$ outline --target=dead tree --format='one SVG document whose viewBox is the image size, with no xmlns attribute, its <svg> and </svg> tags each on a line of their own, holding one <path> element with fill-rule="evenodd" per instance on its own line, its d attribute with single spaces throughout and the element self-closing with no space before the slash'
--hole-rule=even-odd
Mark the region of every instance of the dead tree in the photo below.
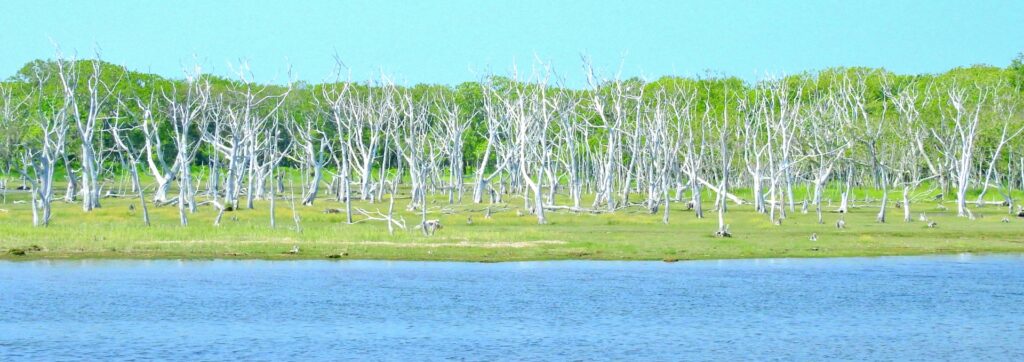
<svg viewBox="0 0 1024 362">
<path fill-rule="evenodd" d="M 100 195 L 99 174 L 101 165 L 98 160 L 97 149 L 99 141 L 96 137 L 108 102 L 113 93 L 110 89 L 117 84 L 108 85 L 104 82 L 102 76 L 102 63 L 98 58 L 91 61 L 91 70 L 86 81 L 86 105 L 80 104 L 78 94 L 80 70 L 80 63 L 74 59 L 66 60 L 59 52 L 56 61 L 57 71 L 67 108 L 68 117 L 74 122 L 81 146 L 81 189 L 83 197 L 83 211 L 89 211 L 100 206 Z"/>
<path fill-rule="evenodd" d="M 144 194 L 144 190 L 139 178 L 137 166 L 142 156 L 133 145 L 130 138 L 125 133 L 132 131 L 132 128 L 123 124 L 121 117 L 115 115 L 112 119 L 109 126 L 110 132 L 115 143 L 118 148 L 129 161 L 126 165 L 131 176 L 131 180 L 133 187 L 137 193 L 142 211 L 143 221 L 146 226 L 150 226 L 150 218 L 148 212 L 148 208 Z M 122 104 L 121 108 L 127 108 Z"/>
<path fill-rule="evenodd" d="M 31 112 L 28 106 L 29 101 L 33 99 L 32 83 L 20 85 L 13 83 L 0 83 L 0 174 L 5 175 L 13 174 L 24 144 L 30 133 L 31 124 L 30 117 Z M 6 198 L 7 192 L 10 187 L 8 179 L 4 178 L 0 183 L 0 192 L 3 198 L 2 203 L 6 204 Z"/>
<path fill-rule="evenodd" d="M 60 100 L 50 98 L 45 95 L 44 91 L 47 78 L 43 70 L 36 68 L 35 73 L 35 80 L 38 86 L 38 90 L 36 94 L 38 109 L 34 118 L 40 131 L 38 139 L 27 145 L 23 156 L 21 172 L 24 179 L 28 180 L 31 187 L 33 222 L 33 226 L 48 226 L 51 218 L 51 205 L 53 198 L 53 181 L 56 164 L 65 151 L 67 133 L 70 127 L 69 117 L 70 109 L 74 104 L 68 102 L 67 98 Z"/>
<path fill-rule="evenodd" d="M 718 150 L 718 160 L 720 166 L 718 176 L 718 187 L 716 191 L 716 204 L 718 216 L 718 231 L 715 233 L 721 236 L 731 236 L 728 226 L 725 222 L 725 215 L 727 211 L 727 196 L 729 188 L 730 170 L 732 161 L 732 157 L 729 146 L 731 135 L 729 120 L 729 103 L 727 98 L 722 110 L 721 118 L 717 120 L 718 141 L 719 145 Z M 728 90 L 726 94 L 728 98 Z"/>
<path fill-rule="evenodd" d="M 626 120 L 630 98 L 634 98 L 631 93 L 635 91 L 628 85 L 618 79 L 606 83 L 599 80 L 588 59 L 583 59 L 588 82 L 592 90 L 591 105 L 600 122 L 591 126 L 601 131 L 605 138 L 604 150 L 597 155 L 600 166 L 597 170 L 596 179 L 596 192 L 593 207 L 597 208 L 602 202 L 610 212 L 616 208 L 616 202 L 614 198 L 615 181 L 619 174 L 622 158 L 623 125 Z"/>
<path fill-rule="evenodd" d="M 308 206 L 313 205 L 316 198 L 323 175 L 323 169 L 328 160 L 326 151 L 329 146 L 326 135 L 322 131 L 322 127 L 317 116 L 307 117 L 300 121 L 292 119 L 287 123 L 291 126 L 286 128 L 297 146 L 298 155 L 292 159 L 303 165 L 305 169 L 310 170 L 310 178 L 303 194 L 302 204 Z"/>
<path fill-rule="evenodd" d="M 953 171 L 955 175 L 957 190 L 956 194 L 957 214 L 961 217 L 971 217 L 972 213 L 967 207 L 967 192 L 970 185 L 970 177 L 973 170 L 972 168 L 982 108 L 987 96 L 986 91 L 982 89 L 976 99 L 972 99 L 968 96 L 966 88 L 954 85 L 947 90 L 948 102 L 952 108 L 952 112 L 943 112 L 943 122 L 951 133 L 955 151 L 949 156 L 954 163 Z"/>
<path fill-rule="evenodd" d="M 443 140 L 443 150 L 447 156 L 449 173 L 448 178 L 448 203 L 451 204 L 457 201 L 461 203 L 464 190 L 463 176 L 464 172 L 464 158 L 463 154 L 464 142 L 464 136 L 470 124 L 470 117 L 466 117 L 457 102 L 442 95 L 438 100 L 438 114 L 436 118 L 440 121 L 442 134 L 438 136 Z"/>
<path fill-rule="evenodd" d="M 907 87 L 890 97 L 899 116 L 899 125 L 910 132 L 904 139 L 909 144 L 908 150 L 899 163 L 903 180 L 902 198 L 900 203 L 903 211 L 903 218 L 905 222 L 912 222 L 911 209 L 912 200 L 911 192 L 919 187 L 924 180 L 920 174 L 919 160 L 923 160 L 932 174 L 939 174 L 931 156 L 925 150 L 924 142 L 927 137 L 926 128 L 921 121 L 920 107 L 929 103 L 930 97 L 920 98 L 913 87 Z M 891 93 L 895 91 L 887 90 Z"/>
<path fill-rule="evenodd" d="M 999 89 L 993 96 L 993 112 L 994 118 L 998 119 L 1001 124 L 1001 128 L 999 140 L 996 144 L 995 149 L 991 151 L 988 164 L 981 183 L 981 189 L 976 200 L 977 205 L 982 205 L 984 197 L 991 184 L 993 174 L 996 172 L 996 165 L 1005 146 L 1021 134 L 1024 130 L 1024 126 L 1018 124 L 1010 126 L 1017 114 L 1019 108 L 1015 98 L 1007 94 L 1011 90 Z M 1008 193 L 1003 193 L 1004 203 L 1013 203 Z"/>
<path fill-rule="evenodd" d="M 482 96 L 483 117 L 486 123 L 486 140 L 485 149 L 474 172 L 474 185 L 473 203 L 480 203 L 492 180 L 506 170 L 513 159 L 511 136 L 509 129 L 510 123 L 507 119 L 503 105 L 506 95 L 498 90 L 490 80 L 481 84 Z M 492 158 L 495 159 L 493 168 L 488 170 Z M 499 201 L 492 199 L 491 203 Z"/>
<path fill-rule="evenodd" d="M 210 96 L 210 87 L 209 82 L 202 79 L 201 68 L 196 67 L 187 73 L 186 88 L 183 96 L 179 96 L 177 90 L 173 88 L 168 92 L 164 92 L 163 96 L 167 106 L 166 112 L 172 126 L 174 143 L 177 151 L 175 163 L 181 165 L 178 178 L 179 194 L 177 200 L 179 212 L 179 220 L 182 226 L 188 226 L 186 207 L 193 213 L 197 211 L 197 204 L 195 198 L 195 190 L 192 184 L 191 167 L 192 162 L 200 148 L 200 139 L 190 136 L 195 132 L 195 128 L 206 109 Z"/>
<path fill-rule="evenodd" d="M 268 150 L 268 163 L 267 167 L 269 168 L 268 177 L 271 181 L 275 179 L 277 170 L 281 161 L 288 152 L 289 144 L 284 146 L 283 149 L 278 146 L 281 138 L 281 127 L 277 117 L 274 117 L 271 129 L 272 136 L 271 141 L 267 143 Z M 276 202 L 278 189 L 275 187 L 271 187 L 268 194 L 269 200 L 269 219 L 271 228 L 276 228 Z"/>
<path fill-rule="evenodd" d="M 542 75 L 535 87 L 522 87 L 518 89 L 515 96 L 505 100 L 505 108 L 513 127 L 516 143 L 516 152 L 518 156 L 519 176 L 532 194 L 532 203 L 528 197 L 524 199 L 528 209 L 536 216 L 539 224 L 547 223 L 545 215 L 542 184 L 545 171 L 551 161 L 552 150 L 549 144 L 548 132 L 555 116 L 554 109 L 548 100 L 547 75 Z"/>
</svg>

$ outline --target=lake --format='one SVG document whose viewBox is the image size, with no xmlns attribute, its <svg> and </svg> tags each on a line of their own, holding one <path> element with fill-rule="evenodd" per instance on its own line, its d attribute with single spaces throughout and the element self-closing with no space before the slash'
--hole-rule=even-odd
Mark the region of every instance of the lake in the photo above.
<svg viewBox="0 0 1024 362">
<path fill-rule="evenodd" d="M 574 261 L 496 263 L 349 261 L 0 261 L 0 360 L 114 360 L 137 359 L 206 360 L 787 360 L 1024 360 L 1024 255 L 957 255 L 871 258 L 730 260 L 669 263 Z"/>
</svg>

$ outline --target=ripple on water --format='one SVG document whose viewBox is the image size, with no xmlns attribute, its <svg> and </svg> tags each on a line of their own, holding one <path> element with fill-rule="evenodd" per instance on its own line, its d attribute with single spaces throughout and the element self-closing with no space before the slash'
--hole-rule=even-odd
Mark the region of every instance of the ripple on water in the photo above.
<svg viewBox="0 0 1024 362">
<path fill-rule="evenodd" d="M 345 262 L 301 261 L 166 261 L 0 262 L 0 360 L 115 359 L 219 360 L 224 359 L 467 359 L 474 360 L 571 359 L 626 360 L 733 359 L 897 359 L 901 360 L 968 359 L 1023 359 L 1024 351 L 1024 256 L 1009 255 L 823 259 L 790 259 L 688 262 L 537 262 L 489 264 L 351 261 Z"/>
</svg>

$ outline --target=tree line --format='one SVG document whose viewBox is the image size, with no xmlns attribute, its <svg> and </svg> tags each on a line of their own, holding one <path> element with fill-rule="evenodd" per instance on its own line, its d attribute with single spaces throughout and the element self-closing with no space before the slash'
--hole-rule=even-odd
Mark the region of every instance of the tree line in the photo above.
<svg viewBox="0 0 1024 362">
<path fill-rule="evenodd" d="M 655 80 L 609 78 L 583 61 L 587 87 L 569 88 L 549 66 L 537 63 L 529 72 L 493 75 L 454 86 L 423 85 L 401 86 L 385 75 L 367 82 L 352 82 L 340 60 L 332 77 L 323 83 L 258 84 L 244 62 L 233 79 L 204 74 L 199 66 L 185 70 L 183 80 L 130 71 L 98 59 L 58 58 L 31 62 L 0 86 L 0 173 L 7 175 L 0 187 L 30 191 L 34 224 L 48 225 L 54 198 L 81 204 L 84 213 L 102 206 L 104 197 L 137 197 L 148 225 L 147 203 L 176 206 L 182 226 L 202 205 L 213 205 L 218 225 L 225 211 L 256 207 L 257 200 L 279 201 L 312 205 L 325 196 L 345 204 L 346 223 L 357 217 L 385 220 L 389 228 L 405 226 L 393 218 L 395 193 L 409 192 L 408 210 L 420 210 L 426 223 L 427 195 L 443 195 L 449 203 L 519 203 L 542 224 L 551 211 L 603 213 L 639 206 L 669 222 L 670 203 L 685 203 L 696 217 L 704 217 L 704 194 L 712 196 L 721 235 L 728 235 L 727 204 L 748 204 L 778 225 L 789 213 L 814 211 L 822 223 L 824 191 L 837 186 L 840 198 L 833 211 L 849 212 L 853 188 L 866 187 L 882 192 L 876 220 L 886 222 L 890 201 L 909 223 L 913 202 L 935 195 L 916 191 L 923 185 L 933 186 L 941 198 L 954 199 L 958 216 L 973 218 L 972 207 L 992 202 L 1014 209 L 1013 191 L 1024 187 L 1021 102 L 1024 71 L 1020 56 L 1008 67 L 972 66 L 932 75 L 898 75 L 879 68 L 838 68 L 748 82 L 725 76 L 665 77 Z M 389 203 L 387 214 L 353 210 L 352 199 Z M 116 187 L 116 178 L 131 180 L 128 187 Z M 56 191 L 54 181 L 62 179 L 67 188 Z M 297 177 L 300 195 L 290 195 Z M 810 191 L 798 199 L 795 188 Z"/>
</svg>

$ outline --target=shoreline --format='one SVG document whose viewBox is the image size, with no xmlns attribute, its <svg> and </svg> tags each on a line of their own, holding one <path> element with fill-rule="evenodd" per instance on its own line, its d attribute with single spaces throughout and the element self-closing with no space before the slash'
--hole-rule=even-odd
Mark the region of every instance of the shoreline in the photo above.
<svg viewBox="0 0 1024 362">
<path fill-rule="evenodd" d="M 333 262 L 354 261 L 395 262 L 440 262 L 478 264 L 530 262 L 654 262 L 673 263 L 695 261 L 771 260 L 830 259 L 942 256 L 970 255 L 975 256 L 1024 255 L 1024 251 L 1002 250 L 960 250 L 962 251 L 906 253 L 850 254 L 798 255 L 761 255 L 726 257 L 666 258 L 661 259 L 649 258 L 562 258 L 532 259 L 507 259 L 501 260 L 479 259 L 402 258 L 333 258 L 325 256 L 299 255 L 278 256 L 268 255 L 252 257 L 240 256 L 175 256 L 171 255 L 159 256 L 130 255 L 122 254 L 100 255 L 64 255 L 60 256 L 27 254 L 22 256 L 13 256 L 9 253 L 0 255 L 0 262 L 67 261 L 266 261 L 270 262 L 283 261 L 329 261 Z"/>
</svg>

